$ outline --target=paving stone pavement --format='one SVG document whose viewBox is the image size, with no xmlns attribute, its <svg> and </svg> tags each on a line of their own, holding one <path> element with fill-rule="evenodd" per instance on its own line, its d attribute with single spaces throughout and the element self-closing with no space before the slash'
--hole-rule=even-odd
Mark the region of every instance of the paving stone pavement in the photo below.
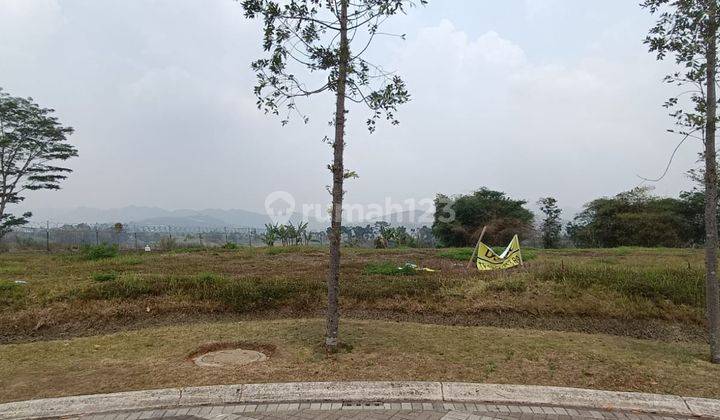
<svg viewBox="0 0 720 420">
<path fill-rule="evenodd" d="M 667 420 L 688 418 L 617 411 L 606 411 L 594 409 L 577 409 L 561 407 L 481 404 L 400 402 L 396 403 L 334 403 L 319 402 L 311 403 L 256 404 L 203 406 L 163 410 L 142 410 L 75 417 L 84 420 L 254 420 L 296 419 L 301 420 L 317 419 L 326 420 L 357 419 L 362 420 L 379 419 L 406 420 L 479 420 L 483 419 L 524 420 L 559 420 L 582 419 L 649 420 L 660 419 Z"/>
</svg>

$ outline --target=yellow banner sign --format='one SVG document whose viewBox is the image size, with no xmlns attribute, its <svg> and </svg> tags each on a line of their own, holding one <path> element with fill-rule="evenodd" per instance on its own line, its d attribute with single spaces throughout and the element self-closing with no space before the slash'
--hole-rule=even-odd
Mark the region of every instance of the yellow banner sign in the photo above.
<svg viewBox="0 0 720 420">
<path fill-rule="evenodd" d="M 520 248 L 519 238 L 515 234 L 511 242 L 502 254 L 498 255 L 488 246 L 481 242 L 478 243 L 476 261 L 477 267 L 480 271 L 497 270 L 506 269 L 522 265 L 522 258 Z"/>
</svg>

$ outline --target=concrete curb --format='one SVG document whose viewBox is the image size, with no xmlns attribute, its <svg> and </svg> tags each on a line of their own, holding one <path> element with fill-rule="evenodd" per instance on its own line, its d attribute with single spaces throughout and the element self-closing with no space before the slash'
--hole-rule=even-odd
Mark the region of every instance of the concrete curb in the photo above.
<svg viewBox="0 0 720 420">
<path fill-rule="evenodd" d="M 173 408 L 208 405 L 266 403 L 331 402 L 399 402 L 406 401 L 481 403 L 510 403 L 518 405 L 549 405 L 576 408 L 608 409 L 649 413 L 710 417 L 720 418 L 720 400 L 681 397 L 677 396 L 626 392 L 616 392 L 554 387 L 436 382 L 313 382 L 307 383 L 253 384 L 212 386 L 125 392 L 120 393 L 43 399 L 0 404 L 0 419 L 56 417 L 130 410 Z"/>
</svg>

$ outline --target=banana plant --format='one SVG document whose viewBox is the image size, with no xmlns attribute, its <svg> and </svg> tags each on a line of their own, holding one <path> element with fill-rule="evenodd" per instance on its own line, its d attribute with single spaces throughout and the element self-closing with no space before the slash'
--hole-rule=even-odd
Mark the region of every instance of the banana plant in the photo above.
<svg viewBox="0 0 720 420">
<path fill-rule="evenodd" d="M 263 241 L 266 245 L 270 247 L 274 246 L 278 238 L 278 234 L 279 228 L 277 224 L 265 224 L 265 228 L 266 230 L 264 234 L 260 235 Z"/>
</svg>

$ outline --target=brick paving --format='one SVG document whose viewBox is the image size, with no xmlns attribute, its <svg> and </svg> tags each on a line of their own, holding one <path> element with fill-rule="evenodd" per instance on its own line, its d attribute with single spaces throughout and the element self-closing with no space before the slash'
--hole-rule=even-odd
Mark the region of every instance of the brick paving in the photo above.
<svg viewBox="0 0 720 420">
<path fill-rule="evenodd" d="M 486 419 L 523 420 L 613 419 L 622 420 L 687 419 L 687 417 L 678 417 L 628 412 L 546 406 L 530 406 L 460 403 L 401 402 L 391 403 L 345 403 L 309 402 L 304 403 L 249 404 L 189 407 L 163 410 L 143 410 L 92 415 L 77 417 L 83 420 L 217 420 L 272 420 L 287 419 L 308 420 L 312 419 L 331 420 L 351 419 L 364 420 L 376 419 L 381 420 L 482 420 Z"/>
</svg>

